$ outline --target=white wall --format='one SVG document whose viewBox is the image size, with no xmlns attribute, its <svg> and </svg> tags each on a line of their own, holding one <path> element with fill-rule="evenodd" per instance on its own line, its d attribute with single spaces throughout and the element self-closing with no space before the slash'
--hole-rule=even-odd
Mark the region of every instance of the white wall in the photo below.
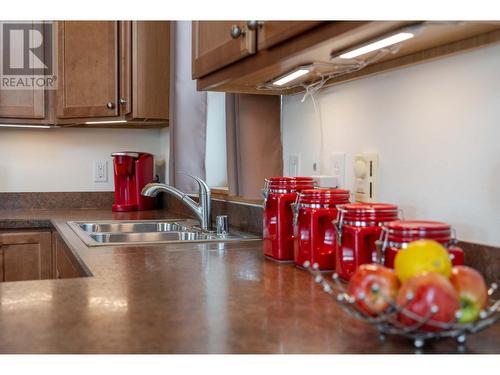
<svg viewBox="0 0 500 375">
<path fill-rule="evenodd" d="M 352 162 L 355 154 L 361 152 L 379 152 L 379 201 L 396 203 L 404 209 L 406 218 L 414 218 L 446 221 L 455 226 L 459 239 L 499 246 L 500 240 L 500 46 L 490 47 L 362 79 L 322 90 L 317 97 L 325 132 L 325 148 L 323 159 L 334 151 L 346 153 L 346 188 L 353 188 Z M 312 164 L 319 159 L 319 124 L 310 99 L 301 104 L 302 95 L 283 97 L 283 122 L 284 172 L 288 171 L 288 154 L 301 155 L 300 174 L 313 174 Z"/>
<path fill-rule="evenodd" d="M 166 160 L 168 153 L 168 129 L 151 129 L 145 130 L 123 129 L 14 129 L 0 128 L 0 192 L 29 192 L 110 191 L 114 190 L 111 152 L 120 150 L 143 151 L 153 153 L 157 160 Z M 93 160 L 108 160 L 108 183 L 93 183 Z"/>
<path fill-rule="evenodd" d="M 206 180 L 207 184 L 212 187 L 223 187 L 227 186 L 227 165 L 226 142 L 225 94 L 217 92 L 207 92 L 207 119 L 206 148 L 205 160 Z"/>
</svg>

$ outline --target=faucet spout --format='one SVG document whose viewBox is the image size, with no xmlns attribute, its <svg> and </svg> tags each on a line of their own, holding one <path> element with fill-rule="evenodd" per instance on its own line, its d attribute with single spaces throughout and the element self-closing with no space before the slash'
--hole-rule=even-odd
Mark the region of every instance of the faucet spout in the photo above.
<svg viewBox="0 0 500 375">
<path fill-rule="evenodd" d="M 199 203 L 196 202 L 185 193 L 174 187 L 166 184 L 156 183 L 149 183 L 143 188 L 141 194 L 145 196 L 155 197 L 159 192 L 166 192 L 182 202 L 186 206 L 196 215 L 200 223 L 200 227 L 205 230 L 208 230 L 210 226 L 211 208 L 211 191 L 207 184 L 200 178 L 188 175 L 197 181 L 199 188 Z"/>
</svg>

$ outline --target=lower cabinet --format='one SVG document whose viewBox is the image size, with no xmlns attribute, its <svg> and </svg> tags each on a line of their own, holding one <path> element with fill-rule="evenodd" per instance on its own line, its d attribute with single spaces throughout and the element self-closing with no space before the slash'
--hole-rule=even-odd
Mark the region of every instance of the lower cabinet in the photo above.
<svg viewBox="0 0 500 375">
<path fill-rule="evenodd" d="M 0 281 L 7 281 L 38 280 L 53 278 L 51 235 L 50 229 L 42 230 L 31 230 L 19 229 L 19 230 L 0 231 Z"/>
<path fill-rule="evenodd" d="M 52 238 L 53 251 L 54 271 L 54 277 L 58 279 L 81 277 L 82 276 L 72 258 L 70 254 L 71 252 L 67 246 L 62 239 L 59 233 L 53 231 Z"/>
<path fill-rule="evenodd" d="M 53 232 L 49 229 L 10 229 L 6 230 L 0 230 L 0 282 L 15 281 L 36 280 L 60 278 L 72 278 L 85 276 L 81 269 L 72 255 L 70 250 L 57 232 Z"/>
</svg>

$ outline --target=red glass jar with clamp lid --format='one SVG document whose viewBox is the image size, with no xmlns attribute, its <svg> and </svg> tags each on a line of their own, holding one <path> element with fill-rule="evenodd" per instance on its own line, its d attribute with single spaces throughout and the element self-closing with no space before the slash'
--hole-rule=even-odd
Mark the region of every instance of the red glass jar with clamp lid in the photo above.
<svg viewBox="0 0 500 375">
<path fill-rule="evenodd" d="M 421 239 L 428 239 L 437 241 L 447 248 L 451 258 L 453 265 L 463 265 L 464 261 L 464 251 L 456 245 L 456 241 L 453 229 L 449 224 L 441 222 L 431 221 L 394 221 L 384 225 L 381 239 L 382 245 L 383 262 L 385 266 L 393 268 L 395 256 L 399 250 L 407 247 L 410 242 Z"/>
<path fill-rule="evenodd" d="M 263 225 L 263 241 L 264 255 L 274 260 L 281 261 L 293 261 L 294 252 L 293 245 L 293 216 L 292 205 L 297 199 L 297 194 L 304 189 L 312 189 L 314 186 L 314 180 L 310 177 L 272 177 L 265 180 L 265 187 L 263 190 L 264 200 Z"/>
<path fill-rule="evenodd" d="M 337 242 L 336 271 L 342 279 L 349 280 L 359 265 L 377 262 L 377 255 L 376 242 L 380 237 L 383 224 L 393 221 L 397 219 L 399 211 L 397 205 L 378 203 L 356 203 L 340 206 L 338 216 L 335 223 Z"/>
<path fill-rule="evenodd" d="M 317 263 L 320 270 L 335 270 L 335 252 L 336 248 L 335 239 L 335 228 L 332 221 L 337 217 L 337 205 L 349 203 L 349 191 L 340 189 L 315 189 L 313 190 L 304 190 L 299 195 L 297 203 L 294 207 L 295 215 L 295 239 L 294 243 L 295 253 L 294 261 L 297 266 L 302 267 L 305 261 L 309 261 L 312 264 Z"/>
</svg>

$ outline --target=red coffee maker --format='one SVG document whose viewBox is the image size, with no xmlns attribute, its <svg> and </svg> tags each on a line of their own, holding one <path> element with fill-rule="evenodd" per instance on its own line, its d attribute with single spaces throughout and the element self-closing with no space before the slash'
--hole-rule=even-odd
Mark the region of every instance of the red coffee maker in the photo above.
<svg viewBox="0 0 500 375">
<path fill-rule="evenodd" d="M 111 155 L 113 157 L 115 192 L 115 202 L 112 207 L 112 211 L 118 212 L 150 210 L 154 208 L 154 197 L 146 197 L 141 195 L 141 191 L 145 185 L 154 181 L 154 162 L 153 155 L 148 153 L 123 151 L 121 152 L 116 152 Z"/>
</svg>

